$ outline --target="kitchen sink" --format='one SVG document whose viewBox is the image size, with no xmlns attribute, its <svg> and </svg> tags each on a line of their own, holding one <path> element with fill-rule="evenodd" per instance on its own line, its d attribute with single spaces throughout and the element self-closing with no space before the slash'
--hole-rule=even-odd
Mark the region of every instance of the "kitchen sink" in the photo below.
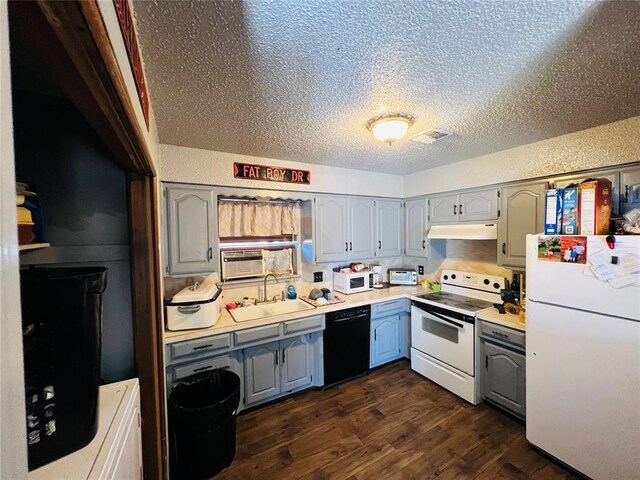
<svg viewBox="0 0 640 480">
<path fill-rule="evenodd" d="M 315 307 L 300 299 L 290 300 L 270 303 L 266 303 L 247 307 L 241 307 L 234 309 L 230 309 L 229 311 L 234 321 L 239 322 L 249 321 L 272 316 L 315 309 Z"/>
</svg>

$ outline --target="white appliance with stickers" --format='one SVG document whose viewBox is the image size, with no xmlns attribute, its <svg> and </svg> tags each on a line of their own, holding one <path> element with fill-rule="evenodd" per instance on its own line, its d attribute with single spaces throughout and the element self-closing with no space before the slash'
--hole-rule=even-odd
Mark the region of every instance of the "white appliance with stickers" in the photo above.
<svg viewBox="0 0 640 480">
<path fill-rule="evenodd" d="M 640 470 L 640 342 L 640 236 L 586 236 L 586 263 L 551 261 L 539 252 L 539 235 L 527 235 L 527 387 L 526 396 L 527 438 L 531 443 L 582 473 L 594 479 L 636 479 Z"/>
</svg>

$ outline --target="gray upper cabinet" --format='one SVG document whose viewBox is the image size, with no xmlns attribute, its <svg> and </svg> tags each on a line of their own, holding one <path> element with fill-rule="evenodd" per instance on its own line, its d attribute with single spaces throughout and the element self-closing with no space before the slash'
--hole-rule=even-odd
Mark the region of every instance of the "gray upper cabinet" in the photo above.
<svg viewBox="0 0 640 480">
<path fill-rule="evenodd" d="M 316 206 L 315 229 L 316 249 L 315 258 L 317 263 L 338 262 L 350 260 L 359 260 L 370 259 L 375 256 L 375 241 L 376 209 L 374 200 L 366 198 L 320 195 L 315 198 Z"/>
<path fill-rule="evenodd" d="M 410 256 L 423 258 L 427 257 L 427 201 L 424 199 L 408 201 L 405 204 L 405 255 Z"/>
<path fill-rule="evenodd" d="M 447 195 L 443 196 L 433 197 L 429 199 L 429 222 L 433 224 L 436 223 L 443 223 L 458 222 L 458 217 L 459 195 Z"/>
<path fill-rule="evenodd" d="M 167 274 L 172 275 L 210 272 L 215 270 L 215 262 L 213 258 L 214 250 L 217 244 L 217 226 L 214 221 L 217 217 L 215 210 L 216 206 L 213 189 L 209 188 L 193 188 L 181 187 L 166 187 L 167 214 L 166 223 L 168 244 L 167 261 Z"/>
<path fill-rule="evenodd" d="M 498 189 L 489 189 L 460 194 L 459 198 L 458 215 L 460 221 L 475 221 L 496 220 L 498 217 Z"/>
<path fill-rule="evenodd" d="M 621 213 L 625 213 L 635 208 L 640 208 L 640 168 L 632 170 L 622 171 L 621 176 Z"/>
<path fill-rule="evenodd" d="M 403 242 L 402 213 L 402 202 L 399 200 L 376 200 L 376 240 L 377 258 L 393 257 L 402 255 Z"/>
<path fill-rule="evenodd" d="M 431 224 L 444 223 L 452 223 L 464 221 L 489 221 L 498 219 L 498 189 L 487 189 L 468 192 L 457 195 L 447 195 L 432 197 L 429 200 L 429 221 Z"/>
<path fill-rule="evenodd" d="M 245 349 L 244 354 L 245 388 L 245 403 L 249 405 L 277 396 L 281 392 L 280 381 L 280 370 L 279 363 L 280 359 L 279 342 L 273 342 L 268 344 Z"/>
<path fill-rule="evenodd" d="M 332 196 L 317 196 L 315 200 L 316 205 L 315 234 L 316 262 L 338 262 L 347 260 L 348 256 L 348 201 L 346 197 Z"/>
<path fill-rule="evenodd" d="M 501 203 L 501 212 L 498 225 L 498 261 L 499 265 L 517 268 L 524 268 L 526 259 L 526 235 L 542 232 L 544 225 L 544 212 L 545 192 L 547 188 L 547 182 L 535 182 L 502 188 L 500 193 Z"/>
<path fill-rule="evenodd" d="M 348 260 L 360 260 L 373 258 L 375 254 L 374 240 L 375 230 L 375 220 L 376 214 L 374 200 L 365 198 L 356 198 L 348 198 Z"/>
<path fill-rule="evenodd" d="M 563 188 L 574 183 L 580 183 L 589 178 L 604 178 L 609 179 L 612 183 L 612 213 L 617 214 L 620 210 L 620 202 L 619 181 L 620 175 L 617 171 L 614 172 L 597 172 L 590 174 L 584 174 L 557 177 L 549 181 L 553 188 Z"/>
</svg>

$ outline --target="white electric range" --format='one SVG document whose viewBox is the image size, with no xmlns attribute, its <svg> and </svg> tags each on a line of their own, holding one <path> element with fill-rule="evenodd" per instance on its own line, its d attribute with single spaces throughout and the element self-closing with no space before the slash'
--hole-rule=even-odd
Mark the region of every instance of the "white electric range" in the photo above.
<svg viewBox="0 0 640 480">
<path fill-rule="evenodd" d="M 505 281 L 503 277 L 451 270 L 443 270 L 441 277 L 442 291 L 411 297 L 411 366 L 413 370 L 435 382 L 474 405 L 480 402 L 479 376 L 477 371 L 475 322 L 477 312 L 493 306 L 494 303 L 502 303 L 499 291 L 505 287 Z"/>
</svg>

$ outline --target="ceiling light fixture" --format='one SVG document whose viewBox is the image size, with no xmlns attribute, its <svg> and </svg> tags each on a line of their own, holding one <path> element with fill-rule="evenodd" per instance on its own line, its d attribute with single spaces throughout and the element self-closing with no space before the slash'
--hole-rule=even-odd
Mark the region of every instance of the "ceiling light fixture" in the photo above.
<svg viewBox="0 0 640 480">
<path fill-rule="evenodd" d="M 391 145 L 396 141 L 402 138 L 406 134 L 408 129 L 414 122 L 414 117 L 410 115 L 399 113 L 395 114 L 384 114 L 371 118 L 366 125 L 367 129 L 371 131 L 375 138 Z"/>
</svg>

